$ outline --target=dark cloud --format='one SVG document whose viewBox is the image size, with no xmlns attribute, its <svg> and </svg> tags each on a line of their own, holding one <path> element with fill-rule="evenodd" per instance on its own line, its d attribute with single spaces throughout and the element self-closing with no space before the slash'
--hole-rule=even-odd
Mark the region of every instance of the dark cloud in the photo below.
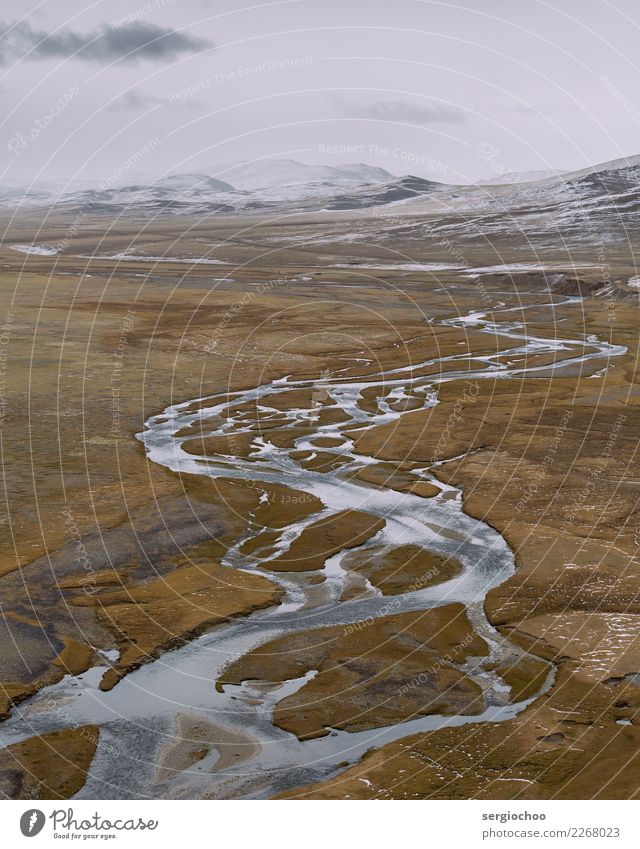
<svg viewBox="0 0 640 849">
<path fill-rule="evenodd" d="M 120 26 L 109 26 L 84 34 L 69 29 L 49 34 L 35 29 L 25 21 L 12 25 L 2 25 L 2 34 L 0 42 L 0 61 L 4 63 L 22 60 L 42 60 L 60 58 L 77 58 L 86 61 L 106 63 L 115 61 L 134 62 L 142 59 L 161 60 L 172 60 L 185 53 L 191 53 L 214 46 L 210 41 L 170 29 L 166 29 L 144 22 L 126 23 Z"/>
<path fill-rule="evenodd" d="M 373 102 L 362 104 L 344 100 L 340 98 L 335 100 L 342 114 L 352 117 L 379 120 L 425 125 L 439 123 L 461 123 L 467 120 L 466 114 L 460 108 L 439 104 L 422 105 L 398 100 L 378 100 Z"/>
</svg>

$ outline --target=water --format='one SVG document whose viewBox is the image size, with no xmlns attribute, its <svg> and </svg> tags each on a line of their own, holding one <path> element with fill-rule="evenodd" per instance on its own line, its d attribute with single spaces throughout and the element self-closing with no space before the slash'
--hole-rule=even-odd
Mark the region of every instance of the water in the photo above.
<svg viewBox="0 0 640 849">
<path fill-rule="evenodd" d="M 284 696 L 303 686 L 314 671 L 301 679 L 267 686 L 249 682 L 219 691 L 213 685 L 229 662 L 273 638 L 311 628 L 354 624 L 381 616 L 464 602 L 476 632 L 488 642 L 493 663 L 514 661 L 522 652 L 495 632 L 484 615 L 483 602 L 487 592 L 514 573 L 513 555 L 503 538 L 492 527 L 463 513 L 460 491 L 436 480 L 427 469 L 414 471 L 416 481 L 427 480 L 441 489 L 434 499 L 368 486 L 350 476 L 374 461 L 358 454 L 347 431 L 355 425 L 365 430 L 400 419 L 408 410 L 425 409 L 438 403 L 437 386 L 445 381 L 464 380 L 471 386 L 480 379 L 554 373 L 594 359 L 606 361 L 627 351 L 594 338 L 561 340 L 528 335 L 521 321 L 497 323 L 479 311 L 442 322 L 514 340 L 514 347 L 494 355 L 452 355 L 383 371 L 368 377 L 347 377 L 340 372 L 315 380 L 278 379 L 246 391 L 213 395 L 176 404 L 149 419 L 139 437 L 150 459 L 174 471 L 251 481 L 266 499 L 268 484 L 283 484 L 321 499 L 324 511 L 286 526 L 268 555 L 257 560 L 240 552 L 241 541 L 227 552 L 222 564 L 230 569 L 252 570 L 283 552 L 308 524 L 345 509 L 357 509 L 385 520 L 385 527 L 360 548 L 413 544 L 460 560 L 464 571 L 445 583 L 389 598 L 368 583 L 366 598 L 340 601 L 347 574 L 341 565 L 344 551 L 326 559 L 323 586 L 316 586 L 317 573 L 268 575 L 286 591 L 282 604 L 221 627 L 131 673 L 112 690 L 103 694 L 97 687 L 106 667 L 98 667 L 77 678 L 70 676 L 17 707 L 2 729 L 4 745 L 47 731 L 93 722 L 101 725 L 100 741 L 89 779 L 77 798 L 182 797 L 259 797 L 334 774 L 346 761 L 355 762 L 368 749 L 414 733 L 455 725 L 513 718 L 534 699 L 508 704 L 508 687 L 472 658 L 461 668 L 482 686 L 487 710 L 479 716 L 422 716 L 396 725 L 354 733 L 331 731 L 328 736 L 304 742 L 271 724 L 272 707 Z M 269 431 L 255 431 L 255 452 L 250 461 L 233 455 L 202 458 L 186 453 L 179 431 L 200 422 L 205 435 L 222 436 L 247 433 L 256 422 L 256 406 L 262 423 L 284 418 L 269 400 L 300 389 L 313 390 L 309 406 L 288 410 L 282 432 L 306 424 L 314 432 L 293 440 L 293 448 L 277 448 L 269 439 Z M 174 740 L 177 715 L 200 716 L 235 736 L 240 764 L 217 768 L 220 753 L 215 750 L 197 765 L 170 775 L 158 783 L 156 766 L 161 748 Z M 302 450 L 333 455 L 343 462 L 336 470 L 324 473 L 305 468 L 291 453 Z M 554 365 L 511 367 L 509 358 L 562 352 L 568 356 Z M 332 400 L 349 418 L 339 424 L 317 424 L 321 400 Z M 379 386 L 375 411 L 358 403 Z M 459 361 L 463 369 L 439 374 L 439 366 Z M 316 446 L 317 437 L 333 437 L 334 447 Z M 469 372 L 469 360 L 478 366 Z"/>
</svg>

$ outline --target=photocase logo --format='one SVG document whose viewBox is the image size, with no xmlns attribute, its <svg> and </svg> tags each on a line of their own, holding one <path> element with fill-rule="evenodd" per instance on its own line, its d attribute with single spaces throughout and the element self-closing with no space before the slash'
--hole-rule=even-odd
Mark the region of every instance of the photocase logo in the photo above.
<svg viewBox="0 0 640 849">
<path fill-rule="evenodd" d="M 27 837 L 33 837 L 40 833 L 40 832 L 44 826 L 46 818 L 44 813 L 38 809 L 30 809 L 23 813 L 20 820 L 20 828 L 23 835 Z"/>
</svg>

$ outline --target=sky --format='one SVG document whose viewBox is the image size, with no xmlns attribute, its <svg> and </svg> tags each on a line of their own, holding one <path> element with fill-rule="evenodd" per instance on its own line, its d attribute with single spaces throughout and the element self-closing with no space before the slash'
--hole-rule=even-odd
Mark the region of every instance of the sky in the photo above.
<svg viewBox="0 0 640 849">
<path fill-rule="evenodd" d="M 573 170 L 640 152 L 640 9 L 634 0 L 519 0 L 478 0 L 457 3 L 426 0 L 284 0 L 275 3 L 228 0 L 15 0 L 0 13 L 0 172 L 3 184 L 113 185 L 185 172 L 202 172 L 224 179 L 229 163 L 283 157 L 312 164 L 369 163 L 398 175 L 410 173 L 444 182 L 465 182 L 497 178 L 506 172 L 555 169 Z"/>
</svg>

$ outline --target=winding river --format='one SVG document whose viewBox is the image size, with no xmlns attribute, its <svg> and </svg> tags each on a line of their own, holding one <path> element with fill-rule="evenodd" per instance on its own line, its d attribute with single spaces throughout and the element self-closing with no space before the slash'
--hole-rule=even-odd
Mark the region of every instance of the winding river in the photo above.
<svg viewBox="0 0 640 849">
<path fill-rule="evenodd" d="M 493 334 L 513 343 L 498 354 L 477 356 L 466 352 L 356 377 L 339 372 L 311 381 L 284 377 L 246 391 L 219 394 L 175 404 L 149 419 L 140 437 L 150 460 L 178 472 L 249 481 L 266 500 L 269 484 L 282 484 L 321 499 L 324 510 L 283 528 L 275 545 L 267 545 L 268 529 L 253 532 L 265 534 L 264 557 L 242 554 L 244 538 L 227 552 L 222 565 L 251 571 L 284 551 L 309 523 L 351 507 L 384 519 L 386 526 L 360 548 L 412 544 L 459 559 L 464 566 L 462 573 L 448 582 L 396 596 L 384 596 L 373 585 L 357 600 L 340 601 L 348 573 L 340 566 L 346 550 L 326 559 L 320 586 L 315 573 L 268 573 L 286 591 L 282 604 L 218 628 L 133 672 L 106 694 L 97 688 L 105 667 L 99 666 L 78 677 L 69 676 L 15 708 L 2 727 L 4 746 L 39 733 L 91 722 L 101 724 L 100 740 L 89 778 L 77 798 L 179 797 L 262 797 L 332 775 L 371 748 L 414 733 L 448 726 L 507 719 L 521 712 L 533 699 L 510 705 L 508 687 L 471 657 L 461 669 L 483 687 L 486 709 L 481 715 L 420 717 L 388 727 L 353 733 L 331 730 L 328 736 L 304 742 L 271 724 L 273 705 L 306 683 L 308 677 L 268 686 L 255 682 L 215 689 L 214 683 L 229 662 L 273 638 L 311 628 L 354 623 L 385 615 L 463 601 L 477 633 L 487 641 L 495 663 L 516 659 L 522 652 L 492 629 L 483 612 L 485 594 L 513 574 L 513 555 L 498 531 L 464 513 L 460 491 L 435 479 L 428 468 L 413 470 L 416 480 L 429 481 L 440 489 L 438 496 L 425 498 L 387 488 L 372 488 L 353 476 L 374 460 L 358 453 L 347 431 L 369 429 L 438 403 L 438 385 L 446 381 L 552 375 L 595 359 L 601 367 L 627 350 L 595 338 L 558 339 L 527 335 L 522 319 L 507 314 L 522 311 L 522 306 L 443 320 L 443 324 Z M 159 753 L 176 738 L 176 717 L 186 714 L 209 721 L 237 748 L 235 764 L 215 748 L 195 766 L 175 772 L 157 769 Z M 250 458 L 227 455 L 199 457 L 184 450 L 184 428 L 200 424 L 205 435 L 224 436 L 256 433 Z M 312 390 L 344 413 L 342 422 L 318 423 L 318 401 L 292 409 L 281 403 L 288 393 Z M 306 429 L 306 435 L 291 438 L 291 448 L 276 447 L 269 439 L 269 429 L 255 430 L 269 421 L 280 431 Z M 335 458 L 327 471 L 315 471 L 308 462 L 318 451 Z M 525 355 L 560 355 L 557 363 L 520 364 Z"/>
</svg>

